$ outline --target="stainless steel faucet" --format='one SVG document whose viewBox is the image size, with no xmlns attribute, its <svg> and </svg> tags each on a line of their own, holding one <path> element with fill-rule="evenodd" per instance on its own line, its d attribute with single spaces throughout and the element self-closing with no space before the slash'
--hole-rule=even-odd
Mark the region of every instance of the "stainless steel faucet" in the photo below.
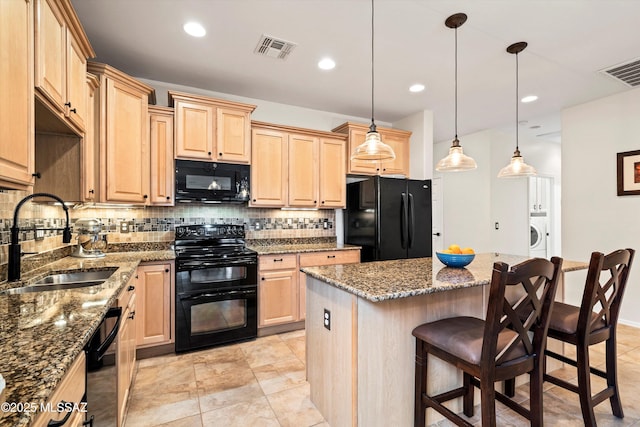
<svg viewBox="0 0 640 427">
<path fill-rule="evenodd" d="M 23 198 L 17 205 L 14 211 L 13 222 L 11 229 L 11 241 L 9 246 L 8 261 L 8 281 L 16 281 L 20 279 L 21 269 L 21 251 L 18 234 L 19 233 L 18 220 L 18 214 L 22 205 L 31 199 L 38 197 L 45 197 L 53 199 L 60 203 L 66 214 L 66 224 L 63 230 L 63 243 L 71 243 L 71 232 L 69 226 L 69 215 L 67 207 L 62 199 L 55 195 L 47 193 L 34 193 Z"/>
</svg>

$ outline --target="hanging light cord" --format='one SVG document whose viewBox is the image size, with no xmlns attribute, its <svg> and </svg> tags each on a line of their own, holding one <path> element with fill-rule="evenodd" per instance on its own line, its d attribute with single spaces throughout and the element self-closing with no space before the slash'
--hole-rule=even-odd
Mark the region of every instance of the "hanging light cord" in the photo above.
<svg viewBox="0 0 640 427">
<path fill-rule="evenodd" d="M 376 126 L 374 120 L 374 0 L 371 0 L 371 113 L 372 116 L 371 121 L 370 132 L 376 132 Z"/>
<path fill-rule="evenodd" d="M 519 104 L 518 100 L 519 96 L 519 76 L 518 57 L 518 53 L 516 53 L 516 101 L 516 152 L 519 152 L 519 122 L 518 124 L 519 118 Z"/>
<path fill-rule="evenodd" d="M 454 120 L 455 140 L 458 140 L 457 127 L 458 105 L 458 75 L 457 77 L 458 71 L 458 52 L 457 54 L 458 45 L 457 36 L 458 26 L 456 26 L 455 31 L 455 41 L 454 70 L 455 68 L 454 75 L 455 89 L 454 116 Z"/>
</svg>

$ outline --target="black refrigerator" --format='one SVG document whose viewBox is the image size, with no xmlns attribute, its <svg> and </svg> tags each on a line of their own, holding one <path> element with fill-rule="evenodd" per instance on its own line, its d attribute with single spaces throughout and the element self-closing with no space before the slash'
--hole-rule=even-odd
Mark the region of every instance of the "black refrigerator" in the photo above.
<svg viewBox="0 0 640 427">
<path fill-rule="evenodd" d="M 432 257 L 432 213 L 431 180 L 416 180 L 380 177 L 376 176 L 360 181 L 347 184 L 347 207 L 344 212 L 344 223 L 345 243 L 361 246 L 361 262 L 426 257 Z"/>
</svg>

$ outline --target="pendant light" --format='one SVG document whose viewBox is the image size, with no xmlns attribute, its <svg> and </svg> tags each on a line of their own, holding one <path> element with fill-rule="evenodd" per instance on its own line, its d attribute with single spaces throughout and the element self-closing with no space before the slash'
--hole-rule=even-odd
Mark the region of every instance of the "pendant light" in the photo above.
<svg viewBox="0 0 640 427">
<path fill-rule="evenodd" d="M 518 42 L 509 46 L 506 50 L 508 53 L 515 54 L 516 60 L 516 148 L 509 164 L 499 171 L 498 178 L 520 177 L 525 176 L 533 176 L 537 174 L 535 168 L 525 163 L 523 158 L 519 150 L 518 134 L 519 118 L 519 96 L 518 73 L 518 54 L 526 48 L 528 44 L 525 42 Z"/>
<path fill-rule="evenodd" d="M 393 161 L 396 157 L 392 148 L 381 140 L 380 134 L 376 131 L 376 127 L 374 119 L 374 7 L 373 0 L 371 0 L 371 113 L 371 124 L 364 142 L 358 146 L 350 156 L 351 160 L 355 160 L 373 162 L 386 162 Z"/>
<path fill-rule="evenodd" d="M 455 29 L 455 136 L 447 156 L 440 160 L 436 165 L 436 170 L 444 172 L 452 172 L 472 170 L 478 168 L 474 159 L 464 154 L 462 147 L 459 143 L 457 131 L 457 104 L 458 98 L 457 71 L 458 67 L 457 60 L 457 29 L 465 23 L 467 19 L 467 15 L 463 13 L 459 13 L 449 16 L 445 21 L 445 25 L 449 28 Z"/>
</svg>

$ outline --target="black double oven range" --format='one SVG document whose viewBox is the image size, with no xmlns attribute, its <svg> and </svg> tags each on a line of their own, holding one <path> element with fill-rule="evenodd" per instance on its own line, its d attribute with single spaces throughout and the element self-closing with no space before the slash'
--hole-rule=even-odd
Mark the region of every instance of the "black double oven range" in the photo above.
<svg viewBox="0 0 640 427">
<path fill-rule="evenodd" d="M 257 253 L 245 247 L 245 233 L 243 225 L 206 225 L 175 226 L 176 279 L 175 283 L 176 293 L 175 304 L 176 322 L 175 348 L 176 352 L 183 352 L 212 346 L 255 338 L 257 334 Z"/>
</svg>

